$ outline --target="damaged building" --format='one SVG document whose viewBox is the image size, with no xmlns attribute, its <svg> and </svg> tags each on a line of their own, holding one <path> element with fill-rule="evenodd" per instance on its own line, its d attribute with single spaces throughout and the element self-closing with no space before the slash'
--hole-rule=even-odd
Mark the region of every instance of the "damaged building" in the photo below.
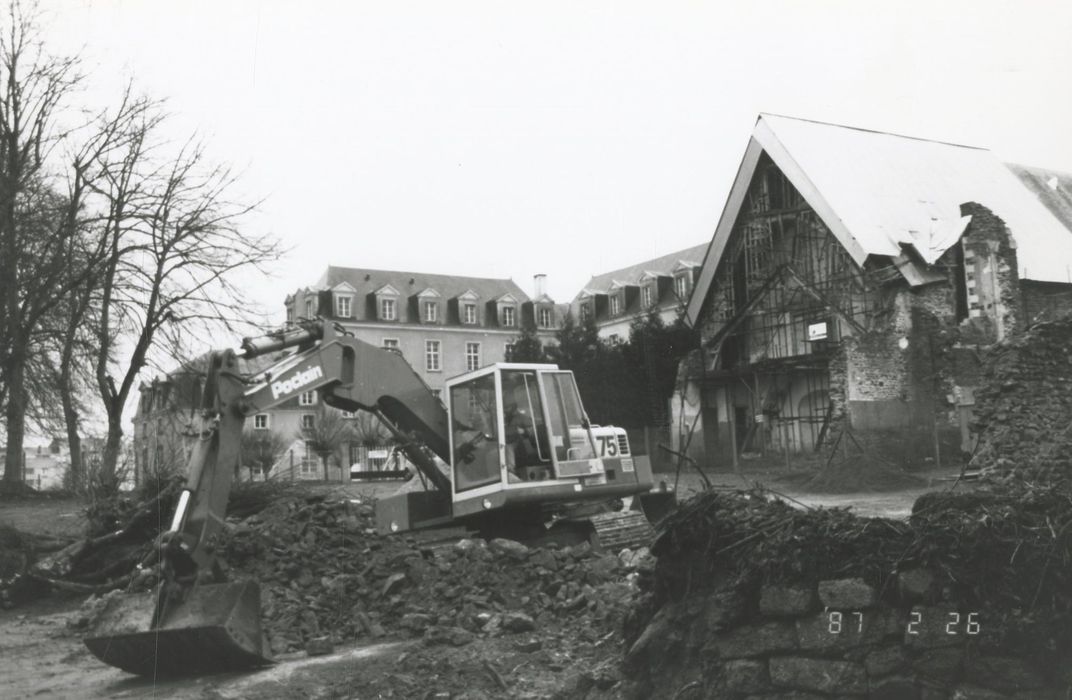
<svg viewBox="0 0 1072 700">
<path fill-rule="evenodd" d="M 701 335 L 703 350 L 683 367 L 678 425 L 694 427 L 709 465 L 736 465 L 741 454 L 793 455 L 851 448 L 899 464 L 957 459 L 973 445 L 970 431 L 972 392 L 981 351 L 1035 321 L 1061 313 L 1072 299 L 1072 189 L 1069 176 L 1003 163 L 989 150 L 765 114 L 759 117 L 691 295 L 686 315 Z"/>
</svg>

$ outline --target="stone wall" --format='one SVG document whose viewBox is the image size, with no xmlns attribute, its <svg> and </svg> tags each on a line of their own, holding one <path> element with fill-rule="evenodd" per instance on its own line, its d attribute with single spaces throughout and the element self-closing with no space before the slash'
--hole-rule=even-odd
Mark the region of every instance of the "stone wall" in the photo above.
<svg viewBox="0 0 1072 700">
<path fill-rule="evenodd" d="M 729 594 L 665 605 L 627 652 L 626 665 L 639 680 L 631 687 L 635 697 L 656 698 L 689 697 L 759 700 L 801 700 L 827 698 L 868 698 L 898 700 L 995 700 L 999 698 L 1038 699 L 1062 697 L 1066 682 L 1052 669 L 1038 668 L 1030 654 L 1003 647 L 997 633 L 988 626 L 988 611 L 968 610 L 945 598 L 937 577 L 926 569 L 911 569 L 896 577 L 897 591 L 880 599 L 879 592 L 858 578 L 824 580 L 815 585 L 769 585 L 760 587 L 758 598 Z M 682 694 L 687 685 L 696 692 Z"/>
<path fill-rule="evenodd" d="M 1039 324 L 993 348 L 987 353 L 980 386 L 975 391 L 975 428 L 981 442 L 972 463 L 1001 477 L 1005 475 L 1018 479 L 1072 482 L 1072 431 L 1069 426 L 1072 413 L 1072 317 Z"/>
<path fill-rule="evenodd" d="M 1038 282 L 1024 279 L 1021 283 L 1021 290 L 1023 309 L 1023 317 L 1026 324 L 1057 319 L 1067 315 L 1072 309 L 1072 284 L 1051 282 Z"/>
<path fill-rule="evenodd" d="M 981 204 L 970 202 L 961 205 L 961 216 L 972 216 L 971 221 L 961 241 L 967 287 L 969 319 L 983 322 L 990 327 L 990 341 L 997 341 L 1019 329 L 1022 310 L 1016 250 L 1010 233 L 1003 220 Z"/>
<path fill-rule="evenodd" d="M 842 428 L 849 428 L 853 437 L 853 445 L 891 462 L 916 466 L 935 459 L 936 432 L 942 458 L 949 461 L 959 456 L 960 438 L 955 415 L 948 397 L 953 392 L 949 364 L 945 357 L 954 325 L 952 283 L 937 283 L 914 289 L 904 287 L 892 293 L 886 317 L 877 321 L 875 330 L 845 339 L 830 363 L 831 397 L 836 408 L 827 447 L 833 447 Z"/>
</svg>

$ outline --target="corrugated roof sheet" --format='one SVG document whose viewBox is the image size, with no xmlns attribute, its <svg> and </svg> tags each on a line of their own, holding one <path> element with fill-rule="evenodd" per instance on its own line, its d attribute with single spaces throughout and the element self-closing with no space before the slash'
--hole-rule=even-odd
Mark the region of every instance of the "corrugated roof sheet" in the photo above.
<svg viewBox="0 0 1072 700">
<path fill-rule="evenodd" d="M 1006 222 L 1016 242 L 1021 277 L 1036 281 L 1072 282 L 1072 231 L 1055 216 L 1052 205 L 1039 197 L 1038 187 L 1026 188 L 1023 179 L 988 150 L 780 116 L 762 114 L 753 135 L 809 202 L 816 196 L 824 200 L 853 240 L 845 247 L 860 261 L 869 254 L 898 256 L 901 243 L 923 244 L 936 240 L 960 218 L 960 204 L 974 201 L 987 207 Z M 796 165 L 806 182 L 797 182 L 790 172 Z M 1063 207 L 1070 205 L 1068 199 L 1055 201 Z M 837 222 L 826 222 L 837 233 Z"/>
<path fill-rule="evenodd" d="M 698 267 L 702 262 L 709 243 L 705 243 L 694 246 L 626 267 L 594 276 L 585 284 L 581 292 L 604 293 L 608 292 L 612 284 L 616 281 L 626 284 L 637 284 L 641 276 L 646 272 L 656 273 L 669 276 L 680 261 L 694 262 Z"/>
<path fill-rule="evenodd" d="M 1007 163 L 1006 165 L 1020 180 L 1029 191 L 1036 196 L 1065 227 L 1072 231 L 1072 174 L 1039 168 Z"/>
</svg>

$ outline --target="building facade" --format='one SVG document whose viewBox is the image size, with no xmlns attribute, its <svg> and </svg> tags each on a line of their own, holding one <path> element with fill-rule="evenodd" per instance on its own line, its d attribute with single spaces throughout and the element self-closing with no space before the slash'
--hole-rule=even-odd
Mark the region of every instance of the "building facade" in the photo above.
<svg viewBox="0 0 1072 700">
<path fill-rule="evenodd" d="M 563 310 L 544 291 L 544 275 L 535 276 L 535 295 L 531 299 L 513 280 L 480 278 L 330 266 L 315 286 L 298 290 L 285 299 L 287 319 L 291 322 L 304 318 L 321 318 L 335 322 L 359 339 L 371 344 L 399 351 L 438 396 L 448 378 L 507 358 L 508 352 L 519 337 L 523 324 L 530 324 L 542 342 L 551 343 L 563 319 Z"/>
<path fill-rule="evenodd" d="M 504 359 L 526 323 L 532 326 L 543 343 L 551 342 L 565 312 L 543 290 L 544 276 L 536 276 L 537 294 L 531 299 L 512 280 L 476 278 L 338 267 L 331 266 L 316 285 L 298 290 L 285 298 L 287 320 L 320 319 L 334 322 L 362 341 L 398 352 L 409 362 L 437 397 L 448 378 Z M 354 470 L 401 469 L 408 465 L 396 462 L 389 433 L 370 416 L 339 411 L 323 404 L 315 391 L 308 391 L 247 419 L 241 478 L 258 480 L 266 477 L 314 480 L 348 480 Z M 184 469 L 200 429 L 200 406 L 208 355 L 187 363 L 165 377 L 143 384 L 134 423 L 134 457 L 140 477 Z M 249 375 L 259 373 L 283 357 L 284 353 L 240 361 L 240 372 Z M 326 457 L 315 449 L 317 444 L 335 446 Z"/>
<path fill-rule="evenodd" d="M 571 302 L 570 306 L 573 317 L 581 321 L 593 317 L 601 338 L 613 342 L 624 342 L 628 340 L 632 322 L 654 310 L 660 315 L 665 323 L 673 322 L 690 296 L 708 244 L 702 244 L 616 270 L 593 276 Z"/>
<path fill-rule="evenodd" d="M 683 422 L 698 424 L 708 464 L 728 465 L 744 453 L 786 455 L 850 449 L 892 463 L 953 462 L 971 448 L 970 427 L 973 384 L 978 380 L 979 352 L 1036 320 L 1071 310 L 1072 232 L 1062 220 L 1062 208 L 1072 211 L 1067 175 L 1047 175 L 1003 164 L 987 150 L 761 114 L 687 307 L 688 318 L 700 332 L 704 349 L 687 363 Z M 1049 201 L 1031 190 L 1041 181 L 1050 191 Z"/>
</svg>

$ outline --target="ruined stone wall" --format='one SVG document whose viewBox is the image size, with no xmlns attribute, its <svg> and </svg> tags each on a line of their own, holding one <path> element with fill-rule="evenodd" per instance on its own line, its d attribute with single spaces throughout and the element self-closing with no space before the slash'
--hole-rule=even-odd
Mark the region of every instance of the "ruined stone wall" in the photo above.
<svg viewBox="0 0 1072 700">
<path fill-rule="evenodd" d="M 880 599 L 880 593 L 860 579 L 830 579 L 813 584 L 762 585 L 756 602 L 732 593 L 689 599 L 663 607 L 628 651 L 626 665 L 638 679 L 633 689 L 638 698 L 698 697 L 743 700 L 862 698 L 897 700 L 1041 699 L 1064 697 L 1060 669 L 1038 667 L 1038 659 L 1028 652 L 1002 645 L 986 611 L 972 610 L 944 597 L 934 574 L 926 569 L 912 569 L 897 577 L 899 604 Z M 689 696 L 680 694 L 689 685 L 697 691 Z"/>
<path fill-rule="evenodd" d="M 999 340 L 1021 328 L 1023 312 L 1017 257 L 1012 237 L 1003 220 L 981 204 L 971 202 L 961 205 L 961 215 L 973 217 L 961 241 L 966 279 L 969 320 L 987 325 L 990 343 Z"/>
<path fill-rule="evenodd" d="M 1021 286 L 1024 326 L 1039 322 L 1053 320 L 1066 316 L 1072 311 L 1072 284 L 1048 282 L 1039 282 L 1028 280 L 1021 280 Z"/>
<path fill-rule="evenodd" d="M 1038 324 L 987 351 L 981 383 L 975 390 L 974 424 L 980 443 L 972 464 L 1015 479 L 1072 482 L 1072 318 Z"/>
<path fill-rule="evenodd" d="M 896 290 L 891 296 L 887 313 L 876 319 L 872 330 L 864 334 L 845 338 L 830 364 L 831 397 L 836 407 L 827 445 L 831 449 L 846 427 L 852 432 L 853 446 L 889 462 L 916 466 L 934 459 L 936 421 L 940 452 L 950 459 L 959 454 L 959 432 L 948 396 L 952 394 L 952 383 L 946 354 L 955 322 L 953 316 L 953 288 L 951 282 Z"/>
<path fill-rule="evenodd" d="M 917 499 L 907 521 L 857 517 L 844 509 L 800 509 L 765 493 L 705 491 L 684 502 L 664 519 L 651 549 L 655 566 L 639 572 L 637 605 L 626 620 L 624 668 L 631 684 L 621 697 L 768 700 L 869 697 L 914 700 L 1065 698 L 1072 688 L 1072 539 L 1062 535 L 1072 530 L 1066 495 L 1049 488 L 1013 484 L 961 493 L 934 492 Z"/>
</svg>

